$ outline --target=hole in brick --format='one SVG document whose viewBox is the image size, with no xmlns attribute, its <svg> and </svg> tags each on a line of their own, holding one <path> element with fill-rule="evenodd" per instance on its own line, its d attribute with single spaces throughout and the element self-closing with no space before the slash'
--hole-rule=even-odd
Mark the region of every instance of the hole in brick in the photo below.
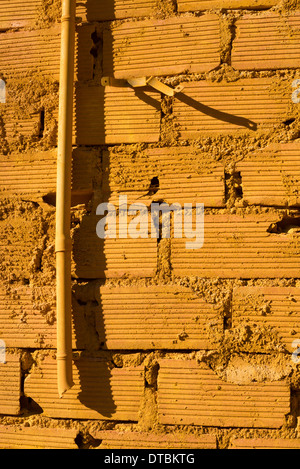
<svg viewBox="0 0 300 469">
<path fill-rule="evenodd" d="M 267 232 L 277 234 L 292 234 L 296 233 L 300 234 L 300 216 L 296 216 L 294 217 L 292 216 L 284 215 L 282 219 L 280 221 L 276 223 L 272 223 L 267 230 Z"/>
<path fill-rule="evenodd" d="M 100 446 L 103 440 L 94 438 L 89 434 L 85 435 L 81 432 L 76 436 L 75 440 L 74 440 L 79 449 L 85 449 L 96 448 Z"/>
<path fill-rule="evenodd" d="M 158 177 L 153 177 L 151 180 L 148 193 L 147 195 L 153 195 L 157 193 L 159 189 L 160 185 Z"/>
<path fill-rule="evenodd" d="M 79 192 L 72 192 L 71 197 L 71 206 L 74 207 L 78 205 L 84 205 L 88 203 L 91 199 L 93 195 L 93 192 L 89 191 L 83 191 Z M 55 207 L 56 205 L 56 193 L 52 192 L 54 193 L 49 193 L 42 197 L 43 202 L 51 206 Z"/>
<path fill-rule="evenodd" d="M 6 102 L 6 82 L 2 79 L 0 79 L 0 104 L 5 104 Z"/>
<path fill-rule="evenodd" d="M 39 132 L 38 137 L 40 139 L 42 139 L 44 134 L 45 126 L 45 111 L 43 108 L 40 112 Z"/>
<path fill-rule="evenodd" d="M 295 122 L 296 119 L 295 118 L 291 118 L 287 120 L 282 123 L 287 126 L 293 124 L 291 123 Z"/>
</svg>

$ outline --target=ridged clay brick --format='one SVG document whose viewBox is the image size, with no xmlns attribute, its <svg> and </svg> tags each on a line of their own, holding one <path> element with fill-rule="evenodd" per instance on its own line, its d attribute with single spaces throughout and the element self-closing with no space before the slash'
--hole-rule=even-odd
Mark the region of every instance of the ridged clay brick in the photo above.
<svg viewBox="0 0 300 469">
<path fill-rule="evenodd" d="M 161 148 L 145 150 L 136 154 L 134 158 L 128 153 L 118 153 L 111 150 L 103 154 L 103 180 L 102 189 L 106 196 L 106 199 L 114 203 L 118 198 L 119 193 L 126 194 L 130 203 L 139 202 L 150 205 L 152 201 L 161 200 L 169 204 L 180 203 L 183 207 L 184 203 L 204 203 L 206 207 L 223 207 L 225 197 L 224 166 L 201 154 L 199 150 L 189 147 L 175 148 Z M 159 190 L 149 196 L 149 187 L 151 193 L 151 182 L 153 178 L 158 178 Z"/>
<path fill-rule="evenodd" d="M 78 432 L 72 429 L 58 428 L 51 428 L 31 427 L 7 425 L 0 425 L 0 448 L 3 449 L 79 449 L 75 441 Z"/>
<path fill-rule="evenodd" d="M 249 133 L 253 134 L 257 130 L 271 130 L 275 125 L 286 121 L 292 115 L 289 107 L 291 100 L 291 95 L 283 94 L 275 88 L 275 82 L 270 78 L 256 78 L 252 79 L 242 79 L 235 82 L 229 82 L 211 83 L 204 81 L 185 83 L 183 91 L 175 96 L 174 100 L 173 113 L 178 125 L 178 130 L 182 139 L 197 139 L 203 135 Z"/>
<path fill-rule="evenodd" d="M 74 142 L 78 145 L 95 145 L 129 143 L 137 143 L 144 142 L 149 143 L 157 142 L 160 136 L 161 98 L 159 93 L 147 90 L 135 90 L 129 87 L 78 86 L 76 92 L 76 97 L 74 123 Z"/>
<path fill-rule="evenodd" d="M 237 32 L 235 40 L 233 41 L 232 58 L 232 66 L 238 70 L 264 70 L 277 69 L 298 68 L 300 64 L 298 51 L 300 43 L 300 12 L 295 12 L 289 16 L 270 13 L 259 16 L 246 15 L 237 21 Z"/>
<path fill-rule="evenodd" d="M 216 9 L 239 9 L 258 10 L 270 8 L 278 3 L 278 0 L 209 0 L 211 1 L 203 0 L 177 0 L 178 6 L 178 12 L 196 11 Z"/>
<path fill-rule="evenodd" d="M 272 206 L 292 206 L 299 205 L 300 201 L 300 182 L 299 155 L 300 147 L 299 143 L 290 143 L 286 144 L 274 144 L 264 149 L 255 152 L 236 165 L 236 171 L 240 173 L 242 179 L 243 197 L 249 204 Z"/>
<path fill-rule="evenodd" d="M 204 246 L 200 249 L 186 249 L 186 242 L 195 241 L 187 238 L 177 239 L 172 239 L 172 263 L 174 275 L 178 276 L 193 275 L 203 277 L 242 278 L 273 278 L 282 277 L 291 278 L 297 275 L 299 268 L 298 239 L 296 234 L 278 234 L 269 232 L 270 227 L 280 221 L 283 214 L 271 213 L 235 215 L 211 214 L 204 215 Z"/>
<path fill-rule="evenodd" d="M 120 221 L 117 215 L 117 227 L 116 238 L 112 238 L 102 239 L 97 236 L 96 229 L 98 223 L 102 216 L 90 215 L 84 217 L 80 226 L 74 235 L 73 252 L 73 276 L 80 278 L 92 279 L 101 278 L 119 278 L 125 275 L 133 277 L 153 277 L 157 269 L 157 239 L 145 238 L 133 239 L 128 233 L 126 239 L 119 236 L 126 236 L 126 231 L 125 224 L 121 224 L 120 230 L 118 231 Z M 131 221 L 128 217 L 128 223 Z"/>
<path fill-rule="evenodd" d="M 163 20 L 146 20 L 120 24 L 112 29 L 104 31 L 103 46 L 104 51 L 103 62 L 103 70 L 104 76 L 112 76 L 116 78 L 123 78 L 184 73 L 194 73 L 207 72 L 217 67 L 220 63 L 220 25 L 218 15 L 211 14 L 198 18 L 173 17 Z"/>
<path fill-rule="evenodd" d="M 230 449 L 240 449 L 238 450 L 247 449 L 257 449 L 261 450 L 272 449 L 300 449 L 300 444 L 299 439 L 275 438 L 277 439 L 265 438 L 253 438 L 245 439 L 241 438 L 233 439 L 231 444 Z"/>
<path fill-rule="evenodd" d="M 99 305 L 99 309 L 96 314 L 96 326 L 99 339 L 107 349 L 209 349 L 214 347 L 209 338 L 209 332 L 211 328 L 222 333 L 223 329 L 223 312 L 214 305 L 207 303 L 195 293 L 186 288 L 175 286 L 159 286 L 137 287 L 111 287 L 102 286 L 97 289 L 96 299 Z"/>
<path fill-rule="evenodd" d="M 102 0 L 100 3 L 99 0 L 85 0 L 77 5 L 77 16 L 81 17 L 82 21 L 86 21 L 90 22 L 129 18 L 142 17 L 153 15 L 156 5 L 156 0 L 113 0 Z"/>
<path fill-rule="evenodd" d="M 177 360 L 165 359 L 160 361 L 160 366 L 158 378 L 158 407 L 159 423 L 174 425 L 193 425 L 227 427 L 245 427 L 280 428 L 284 423 L 286 414 L 290 412 L 290 390 L 288 384 L 282 381 L 272 382 L 254 383 L 250 385 L 238 385 L 223 381 L 209 368 L 205 365 L 198 365 L 194 360 Z"/>
<path fill-rule="evenodd" d="M 73 374 L 74 386 L 64 394 L 63 398 L 59 398 L 57 389 L 56 360 L 49 358 L 45 358 L 37 369 L 28 376 L 25 381 L 25 396 L 32 398 L 43 410 L 43 415 L 55 418 L 81 419 L 137 421 L 140 404 L 143 393 L 144 379 L 143 367 L 114 368 L 107 362 L 102 359 L 90 358 L 80 358 L 75 360 L 73 366 Z"/>
<path fill-rule="evenodd" d="M 286 350 L 292 353 L 296 350 L 292 346 L 294 339 L 300 339 L 300 329 L 299 325 L 300 309 L 300 288 L 284 287 L 244 287 L 237 287 L 233 289 L 232 322 L 233 328 L 241 323 L 246 323 L 250 325 L 254 325 L 266 326 L 273 329 L 280 339 Z"/>
<path fill-rule="evenodd" d="M 18 415 L 20 412 L 21 382 L 21 365 L 19 356 L 6 353 L 6 363 L 0 363 L 0 414 L 9 415 Z M 2 336 L 0 340 L 4 340 Z"/>
<path fill-rule="evenodd" d="M 60 24 L 47 29 L 31 30 L 8 32 L 1 33 L 0 42 L 0 69 L 5 78 L 23 77 L 31 73 L 42 74 L 55 80 L 59 80 L 60 68 L 61 30 Z M 90 52 L 94 44 L 91 36 L 96 27 L 89 25 L 77 27 L 76 38 L 75 79 L 83 80 L 88 80 L 93 78 L 94 59 Z"/>
<path fill-rule="evenodd" d="M 37 19 L 39 10 L 42 4 L 42 0 L 26 0 L 26 2 L 19 0 L 1 0 L 0 7 L 0 30 L 5 30 L 13 28 L 33 27 Z"/>
<path fill-rule="evenodd" d="M 23 199 L 41 201 L 45 195 L 53 194 L 53 203 L 55 205 L 57 156 L 57 150 L 51 150 L 49 151 L 29 151 L 25 153 L 12 153 L 7 156 L 2 156 L 0 163 L 0 189 L 3 196 L 8 196 L 17 195 Z M 81 196 L 90 196 L 93 192 L 94 186 L 100 190 L 101 170 L 99 162 L 101 157 L 96 150 L 82 149 L 73 149 L 72 185 L 72 196 L 75 199 Z"/>
<path fill-rule="evenodd" d="M 101 443 L 98 449 L 169 449 L 216 449 L 216 437 L 208 435 L 203 435 L 195 436 L 182 433 L 166 434 L 158 434 L 142 432 L 101 431 L 92 431 L 91 434 L 96 440 L 101 440 Z"/>
<path fill-rule="evenodd" d="M 56 348 L 56 333 L 55 292 L 55 287 L 31 287 L 15 284 L 8 289 L 1 285 L 0 288 L 0 338 L 4 340 L 7 347 L 32 348 Z M 73 300 L 72 320 L 73 342 L 73 348 L 83 348 L 88 342 L 88 325 L 84 318 L 84 307 L 79 305 Z"/>
</svg>

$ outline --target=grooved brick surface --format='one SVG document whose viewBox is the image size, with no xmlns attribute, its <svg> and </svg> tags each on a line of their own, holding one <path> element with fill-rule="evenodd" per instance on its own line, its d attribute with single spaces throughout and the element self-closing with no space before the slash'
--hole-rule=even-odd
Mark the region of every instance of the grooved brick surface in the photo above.
<svg viewBox="0 0 300 469">
<path fill-rule="evenodd" d="M 43 196 L 56 192 L 56 178 L 57 156 L 57 150 L 51 150 L 47 151 L 29 151 L 25 153 L 13 153 L 6 156 L 1 156 L 0 165 L 0 188 L 3 195 L 17 195 L 23 198 L 31 200 L 41 200 Z M 88 194 L 93 192 L 93 182 L 100 184 L 100 178 L 101 170 L 99 162 L 100 158 L 99 152 L 85 149 L 73 149 L 72 188 L 73 194 Z"/>
<path fill-rule="evenodd" d="M 232 440 L 231 449 L 258 449 L 262 450 L 271 449 L 300 449 L 300 444 L 299 439 L 291 439 L 279 438 L 275 439 L 265 438 L 259 438 L 247 439 L 237 438 Z"/>
<path fill-rule="evenodd" d="M 74 135 L 75 143 L 79 145 L 92 145 L 149 142 L 157 142 L 159 139 L 160 131 L 161 99 L 159 93 L 147 90 L 135 90 L 129 87 L 123 87 L 81 86 L 77 87 L 76 96 L 74 131 Z"/>
<path fill-rule="evenodd" d="M 273 328 L 288 352 L 292 352 L 296 350 L 292 346 L 293 340 L 300 338 L 299 316 L 300 318 L 300 289 L 289 287 L 248 287 L 236 287 L 233 291 L 232 322 L 233 327 L 237 326 L 240 322 L 245 322 L 250 325 L 254 324 Z"/>
<path fill-rule="evenodd" d="M 285 121 L 290 116 L 288 108 L 291 101 L 291 94 L 283 94 L 275 88 L 274 82 L 269 78 L 256 78 L 254 79 L 242 79 L 235 82 L 229 82 L 211 83 L 204 81 L 185 83 L 183 91 L 175 96 L 174 103 L 174 115 L 179 125 L 180 138 L 185 139 L 195 139 L 205 134 L 220 134 L 244 132 L 253 133 L 257 130 L 270 130 L 277 124 Z"/>
<path fill-rule="evenodd" d="M 237 163 L 236 170 L 240 172 L 242 179 L 243 197 L 249 204 L 272 205 L 276 206 L 299 205 L 300 200 L 299 196 L 300 184 L 299 153 L 300 149 L 299 143 L 282 144 L 272 145 L 249 156 L 242 161 Z"/>
<path fill-rule="evenodd" d="M 33 26 L 36 20 L 39 9 L 42 4 L 42 0 L 26 0 L 26 2 L 19 0 L 1 0 L 0 7 L 0 29 L 6 30 L 10 28 L 31 27 Z"/>
<path fill-rule="evenodd" d="M 278 428 L 283 425 L 285 416 L 290 410 L 290 392 L 288 384 L 282 381 L 272 382 L 254 383 L 250 385 L 237 385 L 223 381 L 209 368 L 204 365 L 202 367 L 192 360 L 166 360 L 160 360 L 160 367 L 158 379 L 158 398 L 159 420 L 160 424 L 183 425 L 195 425 L 229 427 L 255 427 Z"/>
<path fill-rule="evenodd" d="M 83 21 L 93 22 L 96 21 L 103 21 L 128 18 L 148 16 L 154 13 L 156 5 L 156 0 L 103 0 L 83 0 L 77 6 L 77 16 L 81 17 Z"/>
<path fill-rule="evenodd" d="M 296 234 L 281 235 L 276 233 L 267 232 L 271 225 L 281 220 L 283 214 L 271 213 L 264 213 L 255 215 L 225 215 L 221 214 L 205 215 L 204 222 L 205 237 L 202 249 L 186 249 L 187 238 L 172 240 L 172 264 L 174 274 L 179 276 L 186 275 L 196 275 L 201 277 L 242 278 L 270 278 L 285 277 L 290 278 L 297 275 L 299 268 L 299 242 Z"/>
<path fill-rule="evenodd" d="M 147 20 L 121 24 L 110 30 L 104 30 L 104 48 L 103 69 L 104 76 L 113 76 L 117 78 L 124 78 L 157 75 L 163 75 L 192 72 L 207 72 L 220 65 L 220 27 L 218 15 L 211 14 L 198 18 L 175 17 L 164 20 Z"/>
<path fill-rule="evenodd" d="M 224 166 L 201 154 L 201 151 L 191 147 L 180 148 L 175 147 L 171 148 L 161 148 L 145 150 L 137 153 L 133 159 L 129 152 L 119 153 L 112 150 L 103 154 L 103 181 L 102 188 L 109 201 L 115 202 L 119 193 L 126 194 L 130 203 L 137 201 L 149 205 L 154 200 L 163 200 L 167 203 L 171 204 L 175 202 L 180 203 L 183 207 L 183 203 L 204 203 L 206 207 L 220 207 L 224 205 L 225 192 L 224 173 Z M 153 176 L 159 179 L 159 190 L 151 196 L 147 195 Z"/>
<path fill-rule="evenodd" d="M 60 24 L 47 29 L 32 30 L 9 32 L 2 33 L 0 39 L 0 69 L 4 76 L 9 77 L 21 77 L 33 73 L 41 74 L 59 81 L 60 67 L 60 51 L 61 45 Z M 93 46 L 93 42 L 91 36 L 95 28 L 89 25 L 85 25 L 78 28 L 76 34 L 76 50 L 75 67 L 77 79 L 84 80 L 93 79 L 93 68 L 94 60 L 90 52 Z"/>
<path fill-rule="evenodd" d="M 32 348 L 56 348 L 56 325 L 55 300 L 52 299 L 55 294 L 55 287 L 33 287 L 16 285 L 12 286 L 8 289 L 1 285 L 0 288 L 0 338 L 4 340 L 7 347 Z M 73 348 L 83 348 L 87 342 L 87 325 L 84 318 L 83 307 L 74 303 L 73 306 L 72 323 L 73 337 Z"/>
<path fill-rule="evenodd" d="M 79 449 L 75 442 L 78 431 L 72 429 L 56 428 L 26 427 L 24 426 L 0 425 L 0 448 L 3 449 Z"/>
<path fill-rule="evenodd" d="M 141 277 L 153 277 L 157 268 L 157 239 L 145 238 L 134 239 L 129 236 L 123 239 L 118 236 L 125 230 L 125 225 L 121 223 L 120 233 L 118 230 L 116 239 L 112 238 L 102 239 L 97 236 L 96 231 L 97 223 L 101 220 L 101 216 L 90 215 L 84 217 L 80 226 L 74 235 L 73 254 L 73 272 L 76 277 L 89 279 L 96 278 L 114 278 L 121 277 L 125 275 Z M 117 229 L 120 222 L 117 216 Z"/>
<path fill-rule="evenodd" d="M 214 436 L 206 435 L 197 436 L 177 433 L 171 434 L 157 434 L 142 432 L 101 431 L 96 431 L 92 433 L 93 438 L 101 440 L 102 442 L 98 449 L 216 449 L 216 439 Z"/>
<path fill-rule="evenodd" d="M 272 7 L 278 3 L 278 0 L 209 0 L 211 1 L 203 0 L 177 0 L 178 4 L 178 12 L 194 11 L 210 9 L 248 9 L 258 10 Z"/>
<path fill-rule="evenodd" d="M 45 358 L 38 369 L 32 372 L 25 380 L 25 393 L 27 397 L 31 397 L 43 410 L 43 415 L 55 418 L 88 419 L 135 421 L 138 419 L 138 413 L 144 386 L 143 367 L 112 368 L 108 362 L 94 358 L 79 358 L 74 361 L 73 370 L 74 386 L 59 399 L 57 391 L 56 360 L 49 358 Z"/>
<path fill-rule="evenodd" d="M 233 43 L 232 58 L 232 65 L 235 69 L 242 70 L 262 70 L 275 69 L 296 68 L 300 66 L 299 54 L 298 53 L 300 42 L 300 13 L 297 12 L 289 16 L 285 15 L 281 16 L 275 13 L 254 17 L 250 15 L 246 15 L 237 21 L 237 32 L 236 37 Z"/>
<path fill-rule="evenodd" d="M 164 285 L 165 286 L 131 287 L 121 287 L 111 288 L 103 286 L 97 290 L 97 300 L 100 307 L 96 317 L 96 326 L 100 342 L 104 342 L 106 347 L 112 349 L 193 349 L 198 348 L 203 349 L 214 348 L 214 344 L 210 343 L 209 332 L 211 328 L 221 333 L 223 329 L 223 322 L 222 311 L 215 306 L 206 302 L 187 288 Z"/>
<path fill-rule="evenodd" d="M 20 412 L 21 382 L 21 369 L 20 358 L 19 356 L 6 353 L 6 364 L 0 363 L 0 414 L 13 415 L 18 415 Z M 0 340 L 4 340 L 2 336 Z"/>
</svg>

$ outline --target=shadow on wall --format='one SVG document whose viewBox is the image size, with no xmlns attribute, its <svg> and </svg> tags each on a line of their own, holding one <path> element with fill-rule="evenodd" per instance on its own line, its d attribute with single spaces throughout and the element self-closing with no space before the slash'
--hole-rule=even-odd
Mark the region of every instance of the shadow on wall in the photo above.
<svg viewBox="0 0 300 469">
<path fill-rule="evenodd" d="M 90 358 L 83 358 L 74 361 L 78 372 L 81 390 L 78 395 L 78 398 L 83 405 L 89 409 L 93 410 L 99 414 L 99 418 L 104 417 L 108 419 L 112 418 L 116 411 L 117 407 L 112 394 L 112 367 L 110 363 L 102 359 L 88 357 Z"/>
</svg>

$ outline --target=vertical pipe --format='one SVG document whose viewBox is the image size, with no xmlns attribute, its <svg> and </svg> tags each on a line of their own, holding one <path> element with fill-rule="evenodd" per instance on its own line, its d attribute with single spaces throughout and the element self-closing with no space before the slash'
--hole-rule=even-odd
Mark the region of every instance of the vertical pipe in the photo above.
<svg viewBox="0 0 300 469">
<path fill-rule="evenodd" d="M 75 18 L 76 0 L 62 0 L 61 41 L 61 53 L 59 99 L 59 114 L 58 137 L 56 209 L 56 240 L 55 244 L 56 256 L 56 287 L 57 319 L 57 376 L 58 392 L 60 397 L 73 386 L 72 367 L 72 332 L 71 309 L 71 248 L 70 225 L 71 195 L 72 142 L 73 114 L 74 59 L 75 41 Z"/>
</svg>

